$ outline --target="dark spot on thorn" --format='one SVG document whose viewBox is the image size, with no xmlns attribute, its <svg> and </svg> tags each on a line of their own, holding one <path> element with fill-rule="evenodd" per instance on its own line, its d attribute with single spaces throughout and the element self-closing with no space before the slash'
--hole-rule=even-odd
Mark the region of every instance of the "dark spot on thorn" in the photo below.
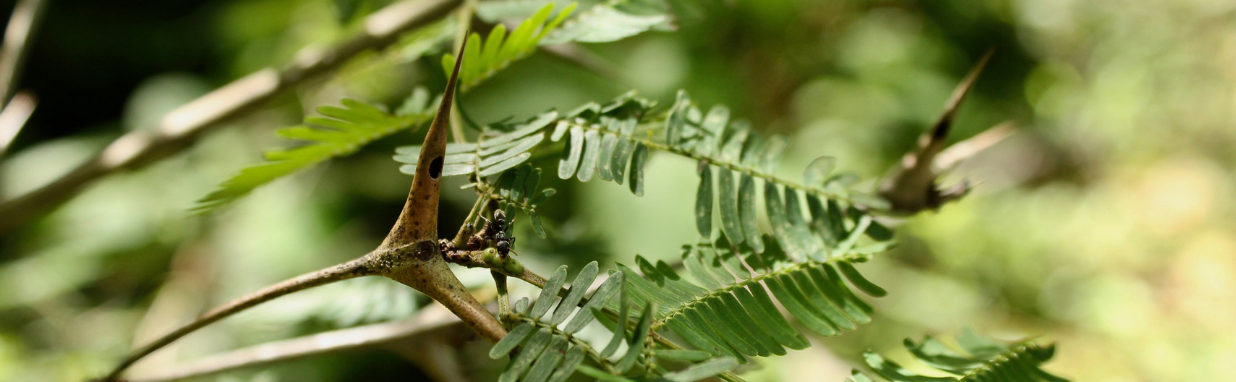
<svg viewBox="0 0 1236 382">
<path fill-rule="evenodd" d="M 444 157 L 440 156 L 433 159 L 430 163 L 428 170 L 429 174 L 432 179 L 438 179 L 441 174 L 443 166 L 443 158 Z"/>
</svg>

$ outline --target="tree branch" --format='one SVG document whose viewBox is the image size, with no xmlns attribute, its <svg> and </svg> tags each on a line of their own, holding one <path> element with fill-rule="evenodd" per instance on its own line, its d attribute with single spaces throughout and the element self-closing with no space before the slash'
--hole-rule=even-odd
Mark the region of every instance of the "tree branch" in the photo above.
<svg viewBox="0 0 1236 382">
<path fill-rule="evenodd" d="M 177 153 L 192 145 L 199 137 L 214 130 L 221 122 L 246 113 L 285 90 L 309 78 L 335 68 L 351 57 L 365 50 L 386 46 L 395 41 L 400 33 L 422 26 L 442 17 L 459 4 L 461 0 L 410 0 L 393 4 L 369 16 L 362 34 L 328 49 L 308 48 L 302 50 L 291 64 L 279 70 L 267 68 L 237 80 L 176 109 L 164 116 L 158 130 L 130 132 L 115 140 L 96 156 L 55 180 L 26 194 L 0 203 L 0 236 L 45 210 L 69 200 L 91 182 L 122 170 L 138 168 Z"/>
<path fill-rule="evenodd" d="M 167 382 L 210 375 L 238 369 L 255 367 L 317 355 L 406 341 L 411 341 L 424 334 L 439 330 L 462 327 L 462 322 L 439 304 L 426 308 L 414 318 L 406 321 L 377 324 L 328 332 L 244 348 L 168 367 L 166 371 L 124 380 L 126 382 Z"/>
<path fill-rule="evenodd" d="M 5 31 L 3 45 L 0 49 L 0 93 L 0 102 L 7 103 L 16 91 L 17 78 L 23 66 L 30 46 L 29 41 L 46 8 L 47 0 L 20 0 L 15 7 Z"/>
<path fill-rule="evenodd" d="M 356 277 L 380 274 L 380 269 L 375 264 L 388 253 L 384 252 L 373 252 L 355 260 L 292 278 L 231 301 L 207 312 L 185 325 L 132 352 L 105 376 L 101 381 L 114 381 L 129 367 L 142 358 L 188 334 L 210 324 L 260 304 L 288 294 Z"/>
<path fill-rule="evenodd" d="M 2 157 L 25 124 L 37 105 L 35 97 L 27 92 L 20 92 L 11 99 L 0 112 L 0 157 Z"/>
</svg>

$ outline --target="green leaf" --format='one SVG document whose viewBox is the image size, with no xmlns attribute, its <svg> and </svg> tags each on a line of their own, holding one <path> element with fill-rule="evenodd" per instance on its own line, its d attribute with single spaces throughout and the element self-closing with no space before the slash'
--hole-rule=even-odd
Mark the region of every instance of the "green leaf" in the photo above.
<svg viewBox="0 0 1236 382">
<path fill-rule="evenodd" d="M 617 321 L 611 329 L 612 333 L 611 339 L 607 346 L 599 353 L 602 358 L 610 358 L 619 348 L 625 341 L 625 333 L 631 309 L 631 304 L 629 303 L 630 293 L 621 293 L 619 305 L 620 307 Z"/>
<path fill-rule="evenodd" d="M 648 338 L 654 316 L 656 309 L 654 303 L 648 303 L 643 310 L 643 314 L 640 319 L 636 329 L 628 342 L 628 350 L 615 366 L 615 369 L 620 372 L 624 372 L 630 368 L 644 351 L 644 342 Z"/>
<path fill-rule="evenodd" d="M 555 370 L 559 361 L 563 358 L 568 343 L 560 337 L 554 337 L 549 346 L 535 362 L 521 381 L 528 382 L 545 382 L 549 377 L 551 372 Z"/>
<path fill-rule="evenodd" d="M 507 19 L 520 19 L 529 17 L 535 13 L 544 6 L 553 2 L 552 0 L 501 0 L 497 1 L 484 1 L 476 3 L 475 10 L 477 17 L 487 22 L 494 23 L 501 25 L 500 21 Z"/>
<path fill-rule="evenodd" d="M 788 186 L 784 190 L 784 195 L 785 207 L 787 214 L 788 225 L 786 229 L 789 234 L 807 257 L 817 261 L 826 261 L 826 254 L 824 250 L 825 245 L 822 239 L 812 234 L 808 224 L 802 214 L 801 200 L 797 192 Z"/>
<path fill-rule="evenodd" d="M 746 288 L 739 288 L 735 290 L 735 294 L 745 308 L 752 313 L 752 317 L 762 324 L 778 342 L 791 349 L 800 350 L 809 347 L 810 343 L 790 325 L 777 309 L 762 285 L 751 285 Z"/>
<path fill-rule="evenodd" d="M 557 111 L 552 111 L 539 115 L 525 124 L 515 125 L 513 131 L 495 137 L 482 140 L 481 145 L 482 148 L 491 148 L 503 145 L 536 133 L 542 130 L 559 117 Z M 481 155 L 489 155 L 486 152 Z"/>
<path fill-rule="evenodd" d="M 478 174 L 478 176 L 483 177 L 490 176 L 505 171 L 518 165 L 529 159 L 531 157 L 531 153 L 525 152 L 516 156 L 483 169 Z"/>
<path fill-rule="evenodd" d="M 545 4 L 507 35 L 505 26 L 500 23 L 490 32 L 489 37 L 483 40 L 479 34 L 473 33 L 468 36 L 469 41 L 465 53 L 465 64 L 460 75 L 460 91 L 466 91 L 478 85 L 515 61 L 528 55 L 537 48 L 541 41 L 547 34 L 556 29 L 575 8 L 576 4 L 572 3 L 559 12 L 557 17 L 551 20 L 549 18 L 554 8 L 553 4 Z M 483 17 L 500 17 L 522 12 L 519 6 L 504 8 L 487 5 L 477 7 Z M 445 70 L 450 71 L 454 64 L 456 58 L 448 53 L 442 59 Z"/>
<path fill-rule="evenodd" d="M 558 176 L 562 179 L 569 179 L 575 174 L 579 165 L 584 145 L 584 133 L 581 127 L 576 126 L 570 129 L 570 141 L 565 148 L 567 154 L 565 158 L 560 160 Z"/>
<path fill-rule="evenodd" d="M 516 301 L 513 306 L 513 310 L 515 313 L 524 314 L 527 312 L 528 304 L 529 306 L 529 301 L 527 296 Z"/>
<path fill-rule="evenodd" d="M 705 162 L 701 162 L 697 172 L 700 176 L 700 182 L 697 190 L 697 194 L 695 212 L 696 223 L 698 231 L 703 237 L 707 238 L 711 236 L 711 231 L 713 199 L 713 183 L 711 177 L 712 172 L 710 167 L 705 164 Z"/>
<path fill-rule="evenodd" d="M 869 215 L 863 215 L 856 224 L 855 227 L 843 241 L 839 243 L 832 256 L 839 256 L 843 255 L 851 249 L 857 242 L 872 222 L 872 217 Z"/>
<path fill-rule="evenodd" d="M 500 376 L 498 382 L 513 382 L 517 381 L 546 348 L 554 337 L 547 329 L 541 329 L 533 334 L 531 338 L 524 345 L 523 349 L 512 360 L 505 371 Z"/>
<path fill-rule="evenodd" d="M 760 168 L 764 174 L 771 174 L 775 173 L 781 154 L 787 146 L 787 142 L 784 136 L 777 135 L 771 137 L 766 141 L 761 149 L 763 154 L 760 157 Z"/>
<path fill-rule="evenodd" d="M 529 211 L 528 213 L 530 218 L 531 224 L 535 234 L 540 238 L 546 238 L 546 231 L 540 218 L 536 211 Z"/>
<path fill-rule="evenodd" d="M 870 322 L 871 318 L 868 313 L 872 313 L 872 308 L 860 299 L 849 290 L 841 279 L 841 277 L 833 266 L 826 264 L 823 268 L 828 280 L 838 293 L 842 294 L 842 299 L 845 305 L 842 307 L 846 314 L 857 323 L 864 324 Z"/>
<path fill-rule="evenodd" d="M 908 369 L 871 351 L 864 354 L 865 361 L 875 373 L 891 381 L 898 382 L 1004 381 L 1055 382 L 1067 382 L 1067 380 L 1047 373 L 1041 369 L 1042 363 L 1050 360 L 1054 345 L 1040 346 L 1032 342 L 1002 343 L 976 334 L 968 328 L 955 338 L 967 351 L 959 352 L 927 336 L 920 345 L 908 339 L 903 342 L 911 354 L 925 365 L 936 370 L 938 374 L 948 373 L 956 376 L 941 377 L 925 376 L 914 370 Z M 872 381 L 870 377 L 854 372 L 851 381 Z M 968 346 L 977 346 L 976 351 L 971 351 Z"/>
<path fill-rule="evenodd" d="M 743 147 L 750 134 L 749 128 L 745 122 L 737 121 L 731 123 L 730 136 L 722 148 L 720 152 L 719 158 L 724 161 L 734 163 L 739 163 L 741 159 Z"/>
<path fill-rule="evenodd" d="M 618 272 L 612 274 L 593 294 L 586 305 L 572 318 L 568 321 L 567 326 L 563 330 L 568 333 L 574 333 L 580 330 L 594 319 L 591 309 L 603 307 L 612 298 L 619 292 L 623 283 L 624 277 L 622 272 Z"/>
<path fill-rule="evenodd" d="M 544 45 L 550 45 L 571 42 L 595 43 L 616 41 L 654 29 L 672 29 L 669 16 L 664 14 L 650 15 L 636 15 L 624 12 L 606 5 L 597 5 L 573 20 L 568 21 L 559 29 L 551 33 L 540 42 Z"/>
<path fill-rule="evenodd" d="M 694 365 L 682 371 L 667 374 L 662 377 L 668 380 L 675 382 L 692 382 L 712 377 L 731 370 L 738 365 L 738 361 L 731 357 L 722 357 L 702 363 Z"/>
<path fill-rule="evenodd" d="M 551 137 L 551 141 L 557 142 L 561 139 L 571 126 L 566 120 L 560 120 L 556 125 Z"/>
<path fill-rule="evenodd" d="M 581 364 L 584 359 L 585 355 L 583 351 L 580 347 L 573 347 L 566 354 L 562 363 L 559 367 L 549 378 L 547 382 L 564 382 Z"/>
<path fill-rule="evenodd" d="M 801 261 L 805 259 L 804 255 L 806 251 L 790 236 L 789 229 L 790 225 L 780 191 L 775 184 L 769 182 L 765 182 L 764 196 L 766 205 L 766 212 L 775 235 L 787 254 L 796 260 Z"/>
<path fill-rule="evenodd" d="M 740 220 L 747 244 L 757 253 L 764 253 L 764 248 L 757 222 L 754 180 L 749 174 L 744 174 L 741 178 L 738 193 L 738 207 Z"/>
<path fill-rule="evenodd" d="M 591 285 L 598 273 L 598 262 L 592 261 L 583 268 L 571 284 L 571 288 L 567 295 L 563 299 L 559 307 L 550 320 L 549 323 L 553 325 L 557 325 L 563 322 L 570 314 L 576 305 L 581 301 L 589 286 Z"/>
<path fill-rule="evenodd" d="M 482 169 L 486 169 L 498 163 L 504 162 L 514 157 L 524 154 L 529 154 L 528 150 L 540 143 L 544 139 L 544 134 L 536 134 L 515 142 L 511 142 L 511 147 L 504 150 L 494 155 L 485 157 L 479 164 Z M 483 149 L 480 155 L 488 155 Z"/>
<path fill-rule="evenodd" d="M 797 288 L 796 284 L 786 275 L 781 275 L 777 278 L 771 278 L 765 281 L 769 289 L 790 313 L 809 329 L 823 336 L 832 336 L 838 333 L 835 327 L 811 308 L 805 296 Z"/>
<path fill-rule="evenodd" d="M 577 175 L 578 180 L 582 182 L 586 182 L 590 181 L 597 167 L 599 155 L 598 151 L 600 143 L 600 137 L 597 131 L 590 130 L 585 133 L 585 146 L 582 160 Z"/>
<path fill-rule="evenodd" d="M 712 354 L 704 351 L 692 350 L 675 350 L 668 349 L 664 350 L 656 350 L 655 355 L 657 358 L 670 360 L 685 361 L 690 361 L 695 362 L 707 360 L 712 358 Z"/>
<path fill-rule="evenodd" d="M 586 375 L 595 378 L 599 381 L 610 382 L 638 382 L 634 380 L 616 375 L 610 374 L 604 371 L 585 365 L 580 365 L 577 370 Z"/>
<path fill-rule="evenodd" d="M 194 213 L 206 213 L 243 197 L 253 190 L 274 180 L 333 158 L 350 155 L 371 142 L 422 124 L 432 118 L 432 114 L 393 115 L 359 101 L 344 99 L 343 108 L 333 107 L 322 107 L 317 111 L 326 117 L 307 117 L 305 125 L 282 129 L 279 134 L 288 138 L 308 141 L 307 145 L 283 151 L 274 151 L 267 154 L 268 162 L 243 169 L 222 183 L 213 191 L 198 201 L 193 209 Z"/>
<path fill-rule="evenodd" d="M 597 174 L 600 179 L 607 181 L 611 181 L 615 180 L 613 172 L 613 168 L 616 164 L 611 160 L 606 160 L 607 157 L 612 159 L 615 147 L 618 143 L 618 137 L 613 134 L 603 134 L 602 141 L 600 147 L 600 151 L 598 155 L 600 159 L 597 170 Z M 621 165 L 625 166 L 625 162 Z"/>
<path fill-rule="evenodd" d="M 791 278 L 806 299 L 806 303 L 819 315 L 824 318 L 833 326 L 843 330 L 855 330 L 858 326 L 842 313 L 827 297 L 826 293 L 821 290 L 821 284 L 825 287 L 832 287 L 823 283 L 819 283 L 820 280 L 812 278 L 808 273 L 800 272 L 795 272 L 791 274 Z"/>
<path fill-rule="evenodd" d="M 882 297 L 887 295 L 887 291 L 871 282 L 861 275 L 850 262 L 838 262 L 838 267 L 843 275 L 856 287 L 869 295 L 876 297 Z"/>
<path fill-rule="evenodd" d="M 701 128 L 707 135 L 706 144 L 701 149 L 703 154 L 708 156 L 717 155 L 719 156 L 723 138 L 723 133 L 728 123 L 730 117 L 730 113 L 729 109 L 721 105 L 714 105 L 705 116 L 701 124 Z"/>
<path fill-rule="evenodd" d="M 557 299 L 558 292 L 564 283 L 567 275 L 567 265 L 562 265 L 556 270 L 540 293 L 531 310 L 528 315 L 534 319 L 538 319 L 545 314 Z"/>
<path fill-rule="evenodd" d="M 616 144 L 613 150 L 608 157 L 602 153 L 601 157 L 601 161 L 610 165 L 615 182 L 619 184 L 623 183 L 625 172 L 633 147 L 633 142 L 629 139 L 624 137 L 616 139 Z"/>
<path fill-rule="evenodd" d="M 721 215 L 722 231 L 731 243 L 740 244 L 744 241 L 743 224 L 739 215 L 738 200 L 738 192 L 731 171 L 725 168 L 720 168 L 718 176 L 720 199 L 719 197 Z"/>
<path fill-rule="evenodd" d="M 515 347 L 519 345 L 532 334 L 535 328 L 532 324 L 526 323 L 522 323 L 514 329 L 509 332 L 505 337 L 492 347 L 489 353 L 490 358 L 494 359 L 498 359 L 505 356 L 511 352 Z"/>
<path fill-rule="evenodd" d="M 690 101 L 686 91 L 680 90 L 677 94 L 677 99 L 666 119 L 665 129 L 666 133 L 666 143 L 672 147 L 678 147 L 683 136 L 683 131 L 686 124 L 687 111 L 690 106 Z"/>
<path fill-rule="evenodd" d="M 836 158 L 829 156 L 823 156 L 812 161 L 804 171 L 804 185 L 808 187 L 818 187 L 823 186 L 823 182 L 836 167 Z"/>
<path fill-rule="evenodd" d="M 644 192 L 644 167 L 648 153 L 648 148 L 642 142 L 636 144 L 630 164 L 630 172 L 629 187 L 633 194 L 637 196 L 643 196 Z"/>
</svg>

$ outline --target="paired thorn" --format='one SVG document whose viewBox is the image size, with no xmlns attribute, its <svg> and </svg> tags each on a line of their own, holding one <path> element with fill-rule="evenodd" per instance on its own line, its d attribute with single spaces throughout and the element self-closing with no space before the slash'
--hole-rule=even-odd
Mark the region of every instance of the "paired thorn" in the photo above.
<svg viewBox="0 0 1236 382">
<path fill-rule="evenodd" d="M 959 199 L 968 193 L 971 188 L 970 182 L 965 180 L 947 189 L 938 188 L 938 179 L 944 171 L 937 169 L 937 157 L 944 157 L 946 141 L 961 103 L 973 87 L 979 76 L 994 53 L 995 48 L 990 48 L 979 60 L 967 75 L 955 89 L 945 104 L 943 113 L 930 130 L 920 138 L 918 149 L 906 155 L 880 186 L 879 195 L 890 203 L 892 213 L 912 214 L 925 210 L 934 210 L 951 201 Z M 978 151 L 994 144 L 1008 135 L 1007 128 L 999 128 L 996 134 L 981 134 L 975 138 L 982 136 L 984 140 L 980 145 L 957 145 L 972 149 L 963 157 L 958 157 L 960 153 L 954 153 L 951 157 L 952 162 L 946 166 L 946 170 L 956 165 L 960 160 L 971 156 Z M 977 150 L 973 150 L 976 146 L 982 146 Z"/>
<path fill-rule="evenodd" d="M 495 317 L 476 300 L 455 276 L 443 258 L 437 244 L 437 222 L 442 162 L 444 158 L 449 111 L 453 101 L 464 50 L 467 44 L 465 39 L 443 95 L 441 104 L 426 137 L 408 198 L 397 222 L 377 250 L 352 261 L 285 281 L 216 308 L 174 331 L 136 350 L 123 360 L 100 381 L 116 381 L 128 367 L 153 352 L 202 327 L 267 301 L 298 291 L 350 278 L 373 275 L 383 276 L 407 285 L 429 296 L 443 305 L 484 338 L 496 342 L 506 335 L 505 330 Z"/>
</svg>

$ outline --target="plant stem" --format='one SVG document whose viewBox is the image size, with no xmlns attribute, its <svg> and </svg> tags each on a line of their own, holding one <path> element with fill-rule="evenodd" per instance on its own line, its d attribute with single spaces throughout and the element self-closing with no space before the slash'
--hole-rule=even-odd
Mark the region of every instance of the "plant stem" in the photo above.
<svg viewBox="0 0 1236 382">
<path fill-rule="evenodd" d="M 452 327 L 461 326 L 462 322 L 443 307 L 435 305 L 424 309 L 413 318 L 405 321 L 384 323 L 338 330 L 302 337 L 262 344 L 210 356 L 166 368 L 166 371 L 143 377 L 124 379 L 123 382 L 167 382 L 211 375 L 243 368 L 248 368 L 339 351 L 368 347 L 412 339 L 421 334 Z"/>
<path fill-rule="evenodd" d="M 352 278 L 377 274 L 377 269 L 372 264 L 378 253 L 374 252 L 348 262 L 292 278 L 231 301 L 205 313 L 183 326 L 134 351 L 117 365 L 102 381 L 115 381 L 122 372 L 139 360 L 159 349 L 164 347 L 184 336 L 210 324 L 260 304 L 291 293 Z"/>
<path fill-rule="evenodd" d="M 37 105 L 35 97 L 28 92 L 24 91 L 18 93 L 12 97 L 0 112 L 0 157 L 2 157 L 10 145 L 24 126 L 35 109 Z"/>
<path fill-rule="evenodd" d="M 51 182 L 26 194 L 0 203 L 0 235 L 23 224 L 27 220 L 70 199 L 90 183 L 119 171 L 139 168 L 182 151 L 191 146 L 200 137 L 215 130 L 224 121 L 235 118 L 250 111 L 279 93 L 321 73 L 334 69 L 356 54 L 392 44 L 402 32 L 426 25 L 444 16 L 459 4 L 462 0 L 419 0 L 398 2 L 367 16 L 363 33 L 328 49 L 307 48 L 298 54 L 299 59 L 281 69 L 267 68 L 239 79 L 174 110 L 163 117 L 157 130 L 138 130 L 121 136 L 93 158 Z"/>
<path fill-rule="evenodd" d="M 17 2 L 4 34 L 3 46 L 0 50 L 0 104 L 7 104 L 17 89 L 17 80 L 22 68 L 30 46 L 29 42 L 46 8 L 47 0 L 22 0 Z"/>
<path fill-rule="evenodd" d="M 475 217 L 480 215 L 481 208 L 483 205 L 482 201 L 486 201 L 489 199 L 483 196 L 479 196 L 464 220 L 465 224 L 461 227 L 452 241 L 454 242 L 457 248 L 462 248 L 464 243 L 466 245 L 467 233 L 465 227 L 475 219 Z M 473 230 L 477 229 L 474 223 Z"/>
<path fill-rule="evenodd" d="M 502 318 L 507 317 L 511 314 L 511 311 L 509 303 L 509 293 L 507 283 L 507 276 L 496 271 L 491 271 L 491 274 L 495 281 L 495 285 L 497 290 L 498 312 L 498 317 Z"/>
</svg>

